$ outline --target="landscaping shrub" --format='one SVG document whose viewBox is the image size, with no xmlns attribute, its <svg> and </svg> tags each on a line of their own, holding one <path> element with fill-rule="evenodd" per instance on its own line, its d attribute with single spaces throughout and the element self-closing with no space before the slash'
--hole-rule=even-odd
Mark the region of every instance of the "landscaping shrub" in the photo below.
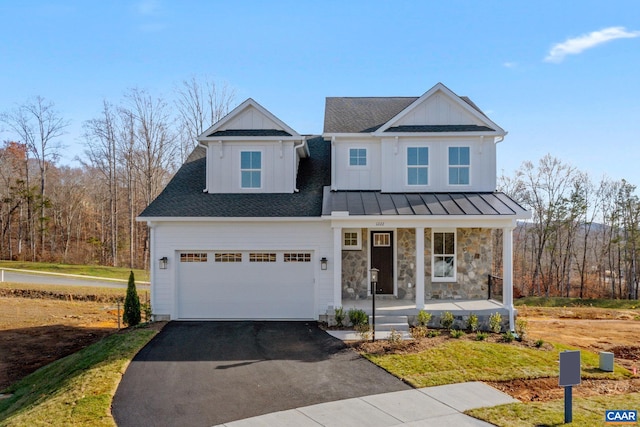
<svg viewBox="0 0 640 427">
<path fill-rule="evenodd" d="M 391 329 L 390 334 L 388 340 L 390 345 L 394 347 L 395 347 L 399 346 L 402 342 L 402 333 L 393 329 Z"/>
<path fill-rule="evenodd" d="M 425 326 L 416 326 L 410 329 L 410 331 L 412 338 L 416 339 L 420 339 L 426 337 L 428 332 L 428 328 Z"/>
<path fill-rule="evenodd" d="M 512 342 L 515 338 L 515 336 L 511 331 L 507 331 L 502 335 L 503 341 L 508 343 Z"/>
<path fill-rule="evenodd" d="M 450 336 L 453 338 L 459 339 L 461 337 L 466 333 L 463 330 L 453 329 L 450 331 Z"/>
<path fill-rule="evenodd" d="M 341 307 L 337 307 L 334 312 L 334 316 L 336 323 L 337 327 L 344 327 L 343 323 L 345 318 L 345 313 L 343 308 Z"/>
<path fill-rule="evenodd" d="M 351 323 L 354 327 L 364 325 L 368 325 L 369 321 L 367 314 L 362 310 L 353 308 L 348 311 L 348 316 Z"/>
<path fill-rule="evenodd" d="M 538 339 L 537 341 L 536 339 L 535 345 L 537 348 L 541 348 L 544 344 L 544 340 L 540 339 Z"/>
<path fill-rule="evenodd" d="M 478 316 L 472 313 L 471 312 L 467 320 L 467 329 L 471 332 L 477 332 L 479 324 Z"/>
<path fill-rule="evenodd" d="M 494 312 L 496 313 L 491 314 L 489 318 L 489 326 L 491 331 L 495 333 L 499 333 L 502 329 L 502 317 L 500 313 L 498 312 Z"/>
<path fill-rule="evenodd" d="M 528 324 L 526 319 L 519 316 L 516 320 L 515 329 L 517 336 L 518 334 L 519 340 L 520 340 L 524 339 L 526 332 Z"/>
<path fill-rule="evenodd" d="M 141 321 L 141 307 L 139 298 L 136 289 L 134 275 L 133 271 L 131 271 L 129 277 L 126 296 L 124 305 L 123 322 L 129 326 L 137 326 Z"/>
<path fill-rule="evenodd" d="M 433 338 L 436 337 L 440 335 L 440 331 L 436 330 L 429 330 L 427 334 L 428 339 L 429 338 Z"/>
<path fill-rule="evenodd" d="M 359 324 L 354 326 L 356 331 L 360 336 L 362 340 L 369 340 L 371 336 L 371 329 L 367 322 L 366 324 Z"/>
<path fill-rule="evenodd" d="M 476 340 L 479 341 L 484 341 L 488 336 L 488 334 L 483 332 L 478 332 L 476 335 Z"/>
<path fill-rule="evenodd" d="M 423 310 L 420 310 L 417 316 L 417 325 L 420 326 L 424 327 L 428 327 L 428 324 L 432 317 L 432 314 Z"/>
<path fill-rule="evenodd" d="M 454 322 L 454 317 L 452 313 L 447 311 L 448 312 L 443 313 L 443 314 L 440 321 L 441 325 L 444 329 L 450 330 Z"/>
</svg>

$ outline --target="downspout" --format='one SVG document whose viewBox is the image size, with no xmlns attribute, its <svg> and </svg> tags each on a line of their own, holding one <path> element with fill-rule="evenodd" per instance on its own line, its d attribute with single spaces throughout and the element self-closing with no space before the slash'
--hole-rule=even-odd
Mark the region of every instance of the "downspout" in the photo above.
<svg viewBox="0 0 640 427">
<path fill-rule="evenodd" d="M 508 134 L 508 131 L 505 131 L 504 135 L 498 136 L 499 140 L 496 140 L 495 143 L 497 144 L 503 141 Z"/>
<path fill-rule="evenodd" d="M 336 157 L 335 152 L 335 136 L 332 136 L 331 141 L 331 190 L 334 191 L 336 190 L 336 182 L 335 173 L 336 175 L 335 160 Z"/>
<path fill-rule="evenodd" d="M 306 141 L 304 138 L 299 145 L 294 144 L 294 149 L 293 154 L 294 152 L 293 161 L 293 173 L 294 193 L 298 193 L 300 191 L 297 187 L 297 165 L 298 167 L 297 160 L 298 158 L 296 153 L 298 149 L 303 147 L 306 145 Z"/>
<path fill-rule="evenodd" d="M 200 142 L 198 142 L 198 146 L 203 148 L 206 150 L 205 165 L 205 178 L 206 180 L 205 184 L 205 188 L 201 191 L 204 193 L 208 193 L 209 173 L 209 146 L 205 145 Z"/>
</svg>

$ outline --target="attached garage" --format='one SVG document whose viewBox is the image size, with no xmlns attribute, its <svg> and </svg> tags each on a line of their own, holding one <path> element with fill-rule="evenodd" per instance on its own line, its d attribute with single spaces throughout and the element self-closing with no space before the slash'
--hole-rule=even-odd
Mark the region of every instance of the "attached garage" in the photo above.
<svg viewBox="0 0 640 427">
<path fill-rule="evenodd" d="M 177 312 L 179 319 L 315 319 L 315 290 L 313 253 L 309 251 L 274 251 L 270 250 L 258 251 L 183 251 L 178 253 Z"/>
</svg>

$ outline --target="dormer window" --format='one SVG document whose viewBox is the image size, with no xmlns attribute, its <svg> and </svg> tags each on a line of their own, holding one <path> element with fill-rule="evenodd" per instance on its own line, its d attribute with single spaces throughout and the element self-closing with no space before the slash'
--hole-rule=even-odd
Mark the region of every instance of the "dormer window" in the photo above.
<svg viewBox="0 0 640 427">
<path fill-rule="evenodd" d="M 349 166 L 367 166 L 367 150 L 364 148 L 349 148 Z"/>
<path fill-rule="evenodd" d="M 449 178 L 448 179 L 449 185 L 470 185 L 470 147 L 449 147 L 448 154 L 448 174 Z"/>
<path fill-rule="evenodd" d="M 429 147 L 407 147 L 407 185 L 428 185 Z"/>
<path fill-rule="evenodd" d="M 261 151 L 241 151 L 241 187 L 249 189 L 252 188 L 261 188 Z"/>
</svg>

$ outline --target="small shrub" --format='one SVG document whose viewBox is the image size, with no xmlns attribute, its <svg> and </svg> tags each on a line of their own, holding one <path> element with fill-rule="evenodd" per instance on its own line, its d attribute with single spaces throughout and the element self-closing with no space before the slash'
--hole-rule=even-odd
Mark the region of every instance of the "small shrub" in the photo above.
<svg viewBox="0 0 640 427">
<path fill-rule="evenodd" d="M 417 325 L 420 326 L 424 327 L 428 327 L 428 324 L 432 317 L 432 314 L 423 310 L 420 310 L 417 316 Z"/>
<path fill-rule="evenodd" d="M 472 313 L 468 316 L 467 323 L 467 329 L 471 332 L 477 332 L 479 324 L 478 316 Z"/>
<path fill-rule="evenodd" d="M 368 325 L 369 321 L 367 314 L 363 310 L 354 308 L 349 310 L 347 314 L 352 325 L 355 327 L 363 325 Z"/>
<path fill-rule="evenodd" d="M 388 341 L 391 346 L 395 347 L 399 346 L 402 342 L 403 340 L 402 333 L 393 329 L 391 329 Z"/>
<path fill-rule="evenodd" d="M 506 331 L 502 336 L 503 341 L 508 343 L 512 342 L 515 338 L 515 335 L 510 331 Z"/>
<path fill-rule="evenodd" d="M 342 327 L 345 325 L 343 324 L 345 317 L 345 313 L 343 308 L 341 307 L 336 307 L 334 311 L 334 316 L 336 323 L 337 327 Z"/>
<path fill-rule="evenodd" d="M 479 341 L 484 341 L 488 336 L 488 334 L 483 332 L 478 332 L 476 335 L 476 340 Z"/>
<path fill-rule="evenodd" d="M 544 340 L 540 339 L 539 339 L 535 341 L 535 345 L 537 348 L 541 348 L 544 344 Z"/>
<path fill-rule="evenodd" d="M 146 302 L 148 303 L 142 303 L 141 306 L 141 310 L 144 315 L 145 319 L 145 322 L 150 322 L 152 318 L 152 310 L 150 302 Z"/>
<path fill-rule="evenodd" d="M 358 333 L 362 340 L 368 341 L 371 337 L 371 329 L 368 324 L 358 324 L 360 325 L 355 325 L 355 329 L 357 333 Z"/>
<path fill-rule="evenodd" d="M 443 314 L 440 321 L 442 327 L 447 330 L 450 330 L 454 322 L 454 317 L 452 313 L 447 311 L 448 312 L 443 313 Z"/>
<path fill-rule="evenodd" d="M 453 338 L 458 339 L 464 335 L 465 335 L 465 332 L 463 330 L 453 329 L 450 332 L 450 336 Z"/>
<path fill-rule="evenodd" d="M 428 330 L 426 326 L 416 326 L 410 329 L 410 331 L 412 338 L 416 339 L 420 339 L 426 337 L 428 332 Z"/>
<path fill-rule="evenodd" d="M 519 341 L 520 340 L 524 339 L 526 332 L 528 324 L 526 319 L 519 316 L 516 320 L 515 329 L 516 333 L 519 337 Z"/>
<path fill-rule="evenodd" d="M 131 327 L 138 325 L 141 321 L 141 307 L 139 297 L 137 293 L 135 284 L 134 273 L 131 271 L 129 276 L 127 290 L 124 304 L 123 321 L 126 324 Z"/>
<path fill-rule="evenodd" d="M 489 318 L 489 326 L 491 331 L 495 333 L 500 333 L 500 332 L 502 328 L 502 317 L 500 313 L 498 312 L 494 312 L 496 313 L 491 314 Z"/>
<path fill-rule="evenodd" d="M 440 331 L 436 330 L 429 330 L 427 334 L 428 339 L 429 338 L 433 338 L 436 337 L 440 335 Z"/>
</svg>

